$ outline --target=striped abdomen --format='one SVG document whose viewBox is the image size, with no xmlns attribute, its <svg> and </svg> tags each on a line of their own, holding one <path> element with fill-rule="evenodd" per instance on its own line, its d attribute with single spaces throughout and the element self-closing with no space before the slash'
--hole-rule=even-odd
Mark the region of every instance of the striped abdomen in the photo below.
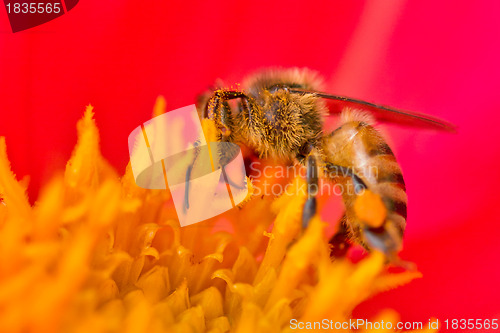
<svg viewBox="0 0 500 333">
<path fill-rule="evenodd" d="M 399 250 L 406 223 L 407 211 L 407 199 L 403 177 L 399 166 L 392 151 L 378 131 L 365 121 L 347 118 L 345 123 L 340 127 L 330 134 L 324 137 L 323 151 L 324 155 L 326 176 L 342 186 L 343 190 L 342 194 L 346 209 L 345 220 L 347 229 L 353 240 L 369 249 L 376 248 L 388 254 L 393 254 Z M 354 188 L 353 178 L 345 172 L 345 167 L 358 177 L 366 188 L 380 197 L 387 211 L 387 215 L 383 224 L 375 229 L 357 216 L 353 206 L 358 195 Z M 341 166 L 341 170 L 334 166 Z"/>
</svg>

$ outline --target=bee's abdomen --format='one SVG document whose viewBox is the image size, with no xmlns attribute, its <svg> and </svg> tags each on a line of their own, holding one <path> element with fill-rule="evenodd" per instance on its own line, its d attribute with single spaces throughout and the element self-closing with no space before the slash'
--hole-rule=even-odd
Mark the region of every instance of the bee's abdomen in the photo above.
<svg viewBox="0 0 500 333">
<path fill-rule="evenodd" d="M 393 225 L 401 236 L 405 228 L 407 215 L 407 200 L 405 184 L 401 170 L 391 149 L 377 130 L 366 122 L 354 120 L 347 122 L 326 137 L 324 146 L 325 158 L 330 163 L 350 168 L 359 176 L 370 190 L 380 196 L 388 211 L 386 224 Z M 351 210 L 356 197 L 348 193 L 343 195 L 347 210 L 347 214 L 351 221 L 356 219 Z M 333 181 L 349 182 L 349 180 L 340 178 Z"/>
<path fill-rule="evenodd" d="M 369 166 L 369 171 L 363 175 L 369 188 L 374 192 L 379 194 L 387 209 L 387 219 L 385 228 L 393 227 L 402 236 L 406 225 L 407 211 L 407 199 L 405 182 L 399 165 L 397 162 L 393 152 L 377 130 L 371 126 L 365 123 L 361 123 L 357 126 L 358 134 L 355 140 L 359 140 L 357 158 L 354 159 L 354 164 L 365 165 Z"/>
<path fill-rule="evenodd" d="M 344 222 L 345 227 L 352 241 L 362 245 L 369 250 L 377 249 L 385 253 L 389 257 L 393 257 L 401 248 L 403 235 L 406 224 L 407 210 L 407 198 L 405 185 L 400 167 L 392 151 L 378 131 L 370 125 L 371 119 L 366 113 L 347 110 L 342 115 L 343 124 L 330 134 L 323 137 L 322 152 L 325 163 L 325 175 L 345 188 L 342 195 L 346 210 Z M 360 187 L 375 195 L 370 199 L 374 206 L 362 199 Z M 328 173 L 329 168 L 335 170 L 335 166 L 339 166 L 341 171 L 352 170 L 343 174 Z M 386 208 L 385 212 L 379 209 L 380 199 Z"/>
<path fill-rule="evenodd" d="M 395 184 L 404 190 L 406 189 L 403 177 L 399 166 L 396 161 L 395 157 L 391 149 L 388 144 L 382 141 L 383 142 L 366 142 L 365 144 L 367 147 L 367 159 L 369 159 L 371 164 L 378 166 L 377 182 L 384 183 L 393 183 Z"/>
</svg>

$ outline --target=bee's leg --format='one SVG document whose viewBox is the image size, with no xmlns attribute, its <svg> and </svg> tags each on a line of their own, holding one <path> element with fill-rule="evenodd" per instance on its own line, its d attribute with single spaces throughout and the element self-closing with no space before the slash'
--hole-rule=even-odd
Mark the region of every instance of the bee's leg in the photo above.
<svg viewBox="0 0 500 333">
<path fill-rule="evenodd" d="M 345 256 L 352 244 L 350 241 L 352 235 L 349 230 L 349 222 L 345 212 L 340 221 L 339 229 L 336 234 L 333 235 L 329 242 L 332 247 L 331 254 L 331 258 L 341 258 Z M 334 181 L 337 178 L 350 177 L 354 188 L 355 195 L 359 195 L 364 190 L 368 188 L 365 182 L 356 174 L 352 168 L 340 166 L 332 163 L 326 162 L 325 165 L 325 172 L 328 178 Z"/>
<path fill-rule="evenodd" d="M 328 174 L 328 178 L 333 179 L 337 177 L 350 177 L 353 183 L 355 193 L 358 194 L 362 191 L 368 188 L 366 184 L 351 168 L 338 165 L 332 163 L 326 162 L 325 167 Z"/>
<path fill-rule="evenodd" d="M 348 218 L 345 219 L 345 225 L 352 227 L 352 233 L 349 238 L 354 240 L 361 245 L 367 250 L 371 250 L 376 249 L 384 253 L 390 261 L 397 261 L 397 253 L 400 247 L 402 235 L 402 231 L 398 230 L 393 223 L 385 223 L 381 226 L 372 226 L 365 217 L 360 221 L 356 211 L 352 211 Z M 351 203 L 346 205 L 354 209 L 351 207 L 364 190 L 371 191 L 363 181 L 351 168 L 347 168 L 332 164 L 327 163 L 326 167 L 329 173 L 329 178 L 334 179 L 337 177 L 350 177 L 354 186 L 355 195 L 348 199 Z M 346 204 L 346 197 L 344 201 Z"/>
<path fill-rule="evenodd" d="M 215 91 L 206 104 L 206 107 L 203 114 L 203 117 L 214 121 L 221 135 L 220 140 L 224 142 L 230 142 L 234 141 L 235 136 L 233 132 L 234 130 L 234 121 L 230 107 L 227 101 L 230 100 L 240 98 L 242 102 L 242 104 L 248 106 L 248 97 L 242 92 L 234 90 L 226 90 L 220 89 Z M 245 188 L 234 183 L 227 175 L 223 167 L 222 172 L 225 182 L 236 188 L 241 189 Z"/>
<path fill-rule="evenodd" d="M 184 203 L 183 209 L 184 211 L 185 214 L 189 208 L 189 199 L 190 185 L 191 173 L 193 165 L 189 165 L 189 166 L 186 171 L 185 184 Z"/>
<path fill-rule="evenodd" d="M 232 90 L 224 90 L 220 89 L 215 91 L 212 96 L 206 104 L 206 108 L 203 112 L 203 118 L 213 119 L 221 135 L 221 141 L 233 141 L 234 137 L 233 133 L 234 127 L 234 120 L 229 105 L 226 101 L 239 98 L 243 101 L 248 101 L 248 97 L 243 92 Z"/>
<path fill-rule="evenodd" d="M 340 220 L 339 229 L 332 237 L 329 242 L 331 246 L 331 252 L 330 256 L 336 258 L 346 257 L 345 256 L 352 244 L 348 241 L 349 239 L 349 234 L 347 226 L 347 218 L 345 213 Z"/>
<path fill-rule="evenodd" d="M 307 199 L 304 205 L 302 217 L 302 224 L 303 228 L 307 227 L 310 220 L 316 214 L 317 208 L 317 202 L 316 197 L 318 193 L 318 168 L 316 158 L 313 154 L 307 155 L 306 164 L 307 193 Z"/>
<path fill-rule="evenodd" d="M 194 143 L 195 149 L 195 154 L 193 160 L 189 166 L 186 171 L 185 182 L 184 205 L 183 210 L 185 214 L 189 208 L 189 201 L 190 183 L 193 166 L 198 156 L 200 148 L 199 145 L 199 141 L 198 141 Z"/>
<path fill-rule="evenodd" d="M 214 92 L 212 96 L 206 104 L 206 107 L 203 114 L 204 118 L 215 119 L 220 119 L 222 115 L 219 109 L 220 103 L 226 101 L 239 98 L 244 99 L 249 99 L 247 95 L 240 91 L 232 90 L 227 90 L 219 89 Z"/>
</svg>

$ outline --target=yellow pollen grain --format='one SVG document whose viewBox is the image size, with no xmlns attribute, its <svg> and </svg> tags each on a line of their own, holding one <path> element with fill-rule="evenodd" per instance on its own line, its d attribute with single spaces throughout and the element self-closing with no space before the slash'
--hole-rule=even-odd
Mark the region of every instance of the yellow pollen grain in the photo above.
<svg viewBox="0 0 500 333">
<path fill-rule="evenodd" d="M 387 214 L 387 210 L 380 196 L 371 191 L 366 188 L 357 198 L 354 204 L 354 210 L 357 217 L 371 227 L 377 228 L 382 226 L 386 218 Z"/>
</svg>

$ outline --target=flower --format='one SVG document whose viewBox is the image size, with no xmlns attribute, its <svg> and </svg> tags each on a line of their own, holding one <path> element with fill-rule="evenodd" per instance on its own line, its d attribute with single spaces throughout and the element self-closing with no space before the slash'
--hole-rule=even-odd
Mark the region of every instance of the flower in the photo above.
<svg viewBox="0 0 500 333">
<path fill-rule="evenodd" d="M 499 53 L 499 3 L 490 1 L 437 2 L 433 1 L 325 1 L 318 2 L 254 0 L 250 2 L 204 1 L 158 1 L 154 2 L 86 0 L 62 17 L 24 32 L 12 34 L 7 20 L 0 19 L 0 81 L 0 135 L 6 137 L 12 168 L 25 185 L 29 174 L 28 194 L 32 203 L 41 188 L 57 170 L 62 170 L 75 142 L 74 124 L 81 116 L 81 106 L 91 100 L 96 106 L 103 155 L 123 175 L 128 161 L 126 138 L 134 127 L 150 118 L 150 106 L 158 94 L 164 94 L 169 101 L 169 110 L 192 104 L 197 95 L 219 78 L 237 83 L 254 70 L 269 66 L 307 67 L 317 70 L 329 81 L 327 91 L 445 118 L 458 126 L 459 135 L 451 135 L 391 126 L 386 136 L 403 170 L 409 198 L 408 217 L 402 257 L 416 263 L 425 277 L 396 290 L 376 296 L 356 310 L 359 317 L 372 316 L 386 306 L 394 307 L 405 320 L 424 320 L 432 316 L 442 320 L 456 318 L 498 318 L 500 314 L 498 284 L 500 273 L 498 262 L 500 225 L 496 211 L 497 189 L 500 179 L 492 166 L 500 164 L 500 145 L 490 143 L 498 142 L 499 105 L 498 98 L 500 70 Z M 333 224 L 338 219 L 324 217 L 324 221 Z M 332 215 L 342 213 L 332 209 Z"/>
<path fill-rule="evenodd" d="M 7 159 L 5 139 L 0 139 L 0 189 L 6 205 L 0 205 L 0 328 L 3 332 L 225 332 L 265 332 L 288 331 L 291 318 L 306 323 L 327 319 L 337 322 L 346 320 L 355 306 L 372 295 L 408 282 L 421 276 L 418 272 L 389 273 L 385 267 L 383 254 L 373 253 L 356 264 L 346 260 L 330 261 L 327 239 L 324 234 L 325 224 L 316 216 L 305 231 L 301 231 L 300 213 L 305 199 L 302 191 L 289 191 L 275 201 L 268 197 L 254 197 L 243 206 L 208 221 L 181 228 L 175 218 L 175 212 L 167 191 L 142 189 L 136 186 L 129 166 L 121 179 L 100 153 L 98 132 L 92 106 L 88 106 L 83 117 L 78 123 L 78 142 L 65 170 L 44 187 L 38 201 L 32 206 L 27 200 L 25 185 L 15 179 Z M 383 311 L 378 319 L 397 323 L 398 315 L 392 311 Z M 304 181 L 298 176 L 292 186 L 304 186 Z M 159 98 L 156 113 L 164 103 Z"/>
</svg>

